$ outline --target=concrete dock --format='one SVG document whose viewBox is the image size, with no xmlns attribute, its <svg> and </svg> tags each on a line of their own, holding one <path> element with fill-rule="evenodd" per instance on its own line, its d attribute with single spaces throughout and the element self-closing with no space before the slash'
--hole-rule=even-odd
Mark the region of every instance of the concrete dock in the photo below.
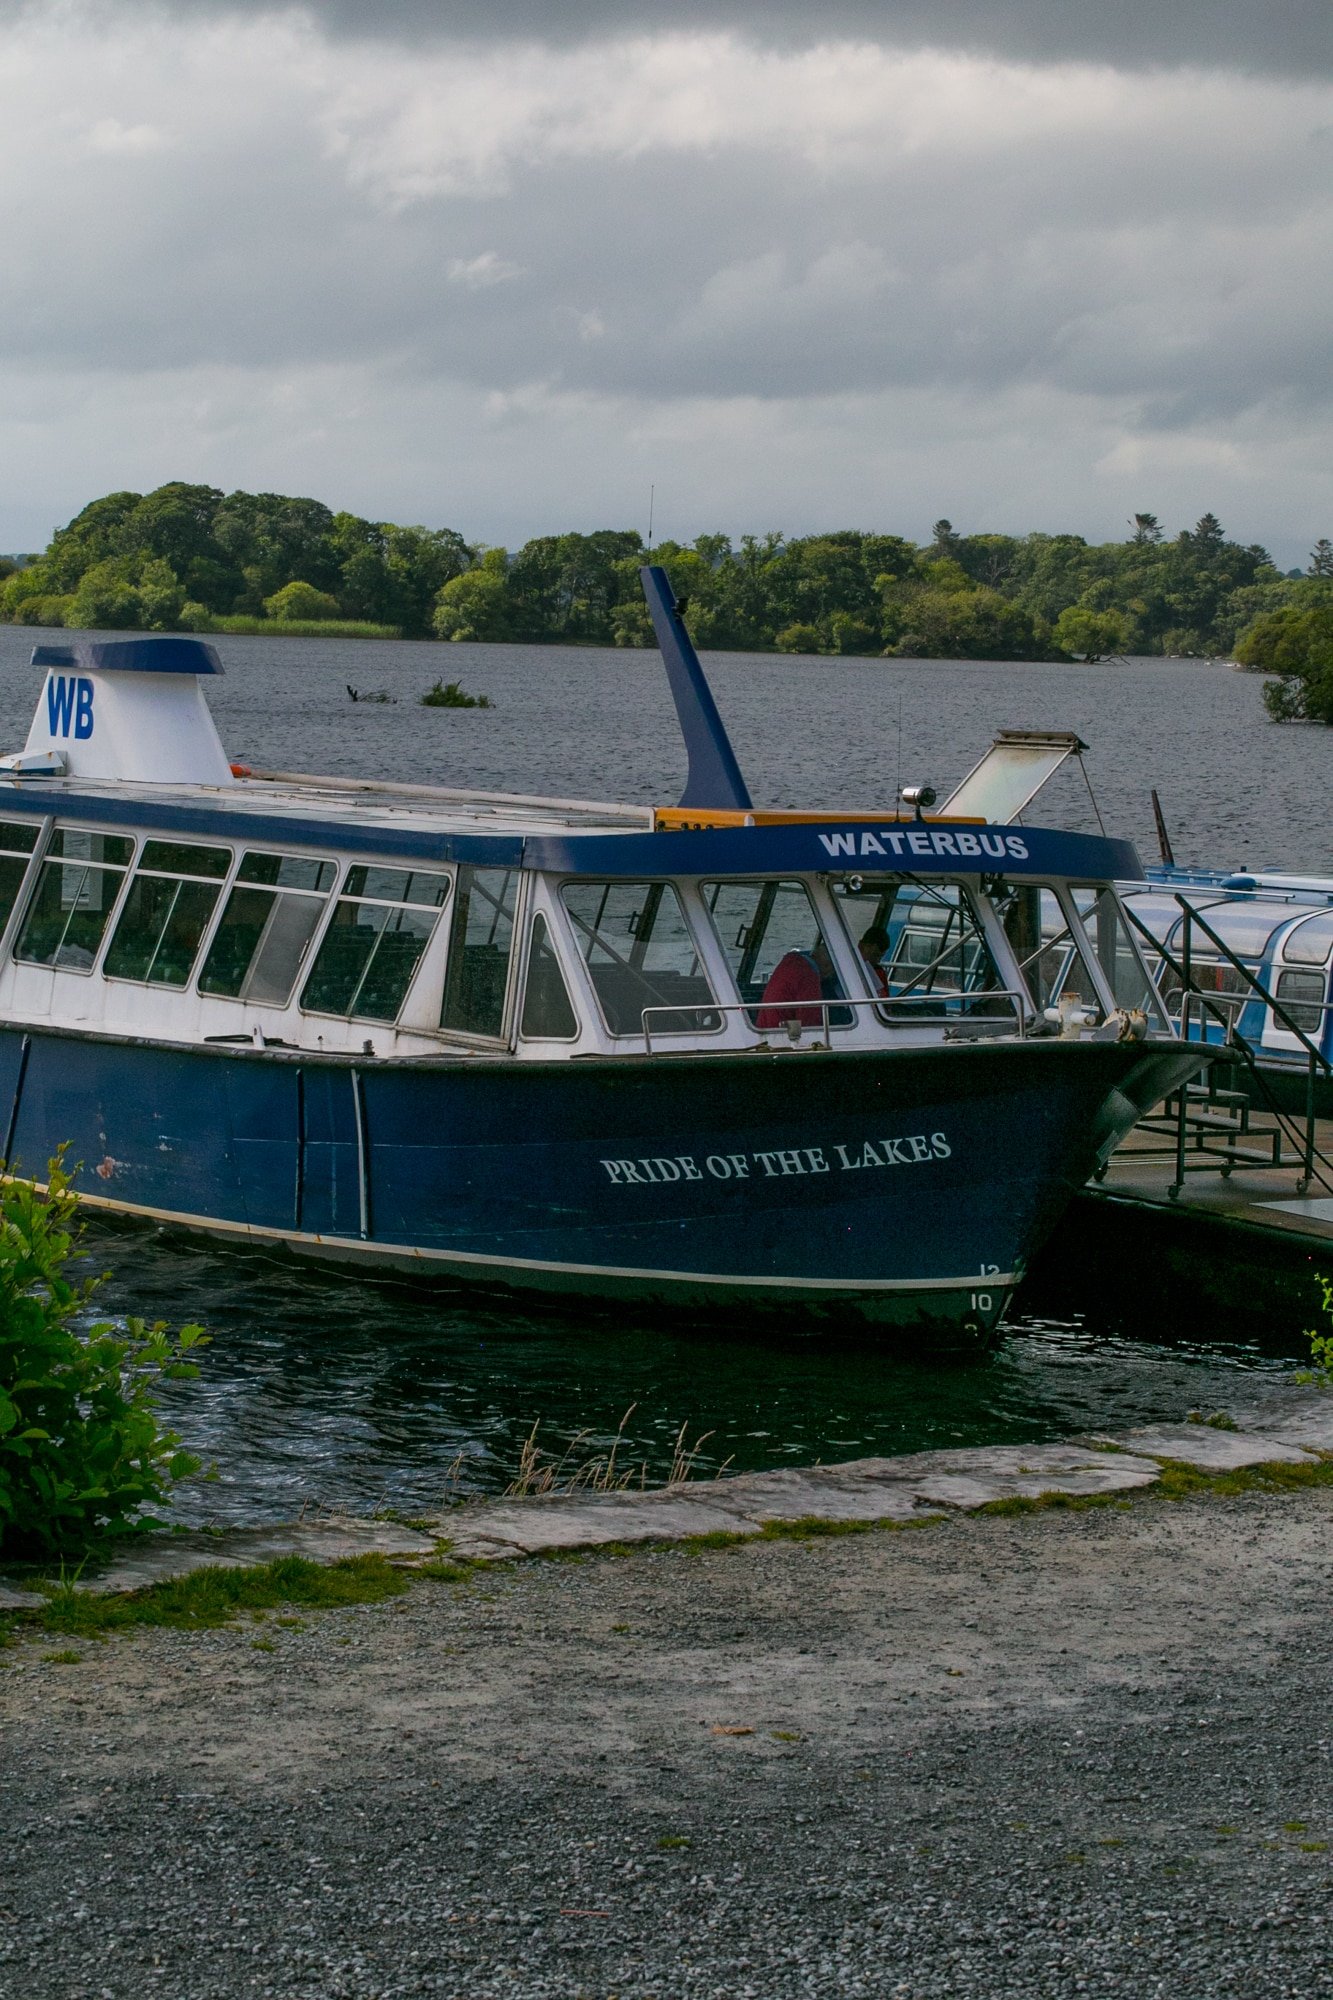
<svg viewBox="0 0 1333 2000">
<path fill-rule="evenodd" d="M 1305 1186 L 1304 1118 L 1248 1110 L 1241 1121 L 1203 1115 L 1191 1117 L 1181 1180 L 1174 1121 L 1160 1114 L 1140 1125 L 1075 1201 L 1034 1268 L 1032 1288 L 1020 1297 L 1019 1311 L 1084 1311 L 1093 1299 L 1102 1313 L 1131 1325 L 1196 1337 L 1214 1332 L 1255 1339 L 1281 1352 L 1301 1347 L 1305 1330 L 1321 1326 L 1319 1272 L 1333 1277 L 1333 1163 L 1333 1120 L 1316 1120 L 1313 1177 Z"/>
</svg>

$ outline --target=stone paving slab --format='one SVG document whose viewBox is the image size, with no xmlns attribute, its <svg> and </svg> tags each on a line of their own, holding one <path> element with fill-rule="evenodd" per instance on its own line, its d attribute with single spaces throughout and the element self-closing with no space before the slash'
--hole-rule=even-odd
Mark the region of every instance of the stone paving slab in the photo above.
<svg viewBox="0 0 1333 2000">
<path fill-rule="evenodd" d="M 728 1511 L 692 1496 L 699 1489 L 678 1487 L 638 1493 L 609 1493 L 477 1503 L 475 1510 L 476 1537 L 501 1545 L 508 1556 L 593 1547 L 610 1543 L 682 1538 L 716 1531 L 743 1532 L 747 1523 L 738 1511 Z M 451 1542 L 451 1553 L 468 1554 L 470 1508 L 440 1522 L 441 1533 Z"/>
<path fill-rule="evenodd" d="M 699 1481 L 645 1492 L 587 1493 L 474 1502 L 431 1518 L 426 1533 L 391 1522 L 331 1516 L 266 1528 L 156 1537 L 125 1547 L 108 1568 L 80 1579 L 80 1586 L 103 1594 L 138 1590 L 209 1566 L 242 1567 L 293 1554 L 326 1563 L 373 1552 L 405 1563 L 422 1562 L 446 1547 L 454 1556 L 483 1562 L 618 1543 L 677 1540 L 713 1532 L 758 1534 L 766 1524 L 809 1519 L 830 1521 L 922 1520 L 945 1509 L 965 1511 L 1010 1498 L 1089 1497 L 1144 1488 L 1160 1478 L 1162 1460 L 1177 1460 L 1214 1473 L 1270 1462 L 1314 1465 L 1320 1452 L 1333 1453 L 1333 1395 L 1306 1391 L 1279 1409 L 1272 1405 L 1237 1416 L 1238 1431 L 1220 1430 L 1205 1424 L 1149 1425 L 1101 1441 L 1102 1449 L 1076 1442 L 946 1449 Z M 0 1582 L 0 1609 L 26 1609 L 44 1601 L 15 1578 Z"/>
<path fill-rule="evenodd" d="M 47 1601 L 42 1594 L 0 1583 L 0 1610 L 24 1610 L 38 1608 Z"/>
<path fill-rule="evenodd" d="M 1140 1488 L 1160 1478 L 1160 1467 L 1149 1457 L 1137 1457 L 1129 1451 L 1106 1451 L 1075 1443 L 1033 1444 L 1010 1446 L 964 1448 L 923 1452 L 896 1459 L 877 1458 L 850 1462 L 839 1470 L 870 1481 L 907 1482 L 921 1505 L 966 1510 L 1008 1498 L 1036 1498 L 1045 1492 L 1085 1497 Z"/>
<path fill-rule="evenodd" d="M 1204 1424 L 1185 1424 L 1177 1426 L 1154 1425 L 1135 1428 L 1115 1440 L 1150 1458 L 1177 1461 L 1197 1469 L 1217 1472 L 1241 1469 L 1263 1463 L 1317 1463 L 1317 1455 L 1293 1443 L 1284 1441 L 1269 1431 L 1247 1433 L 1220 1429 Z"/>
<path fill-rule="evenodd" d="M 1243 1431 L 1256 1431 L 1279 1441 L 1304 1447 L 1318 1453 L 1333 1453 L 1333 1390 L 1314 1394 L 1298 1408 L 1281 1415 L 1271 1412 L 1237 1412 L 1236 1419 Z"/>
<path fill-rule="evenodd" d="M 265 1528 L 229 1531 L 222 1535 L 161 1536 L 124 1548 L 110 1568 L 80 1578 L 80 1585 L 104 1595 L 137 1590 L 208 1567 L 243 1567 L 266 1563 L 287 1555 L 327 1564 L 374 1552 L 388 1557 L 424 1559 L 435 1552 L 435 1538 L 395 1523 L 346 1517 L 330 1517 Z"/>
<path fill-rule="evenodd" d="M 907 1520 L 921 1518 L 931 1511 L 920 1506 L 910 1478 L 870 1480 L 848 1475 L 842 1466 L 779 1470 L 761 1474 L 740 1475 L 691 1488 L 693 1492 L 707 1492 L 710 1503 L 734 1513 L 738 1527 L 805 1519 L 841 1521 Z"/>
</svg>

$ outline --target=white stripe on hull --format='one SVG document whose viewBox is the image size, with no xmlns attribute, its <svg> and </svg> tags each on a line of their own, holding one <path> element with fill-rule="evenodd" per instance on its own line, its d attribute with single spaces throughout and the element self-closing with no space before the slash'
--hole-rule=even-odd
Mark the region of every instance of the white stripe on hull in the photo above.
<svg viewBox="0 0 1333 2000">
<path fill-rule="evenodd" d="M 164 1225 L 222 1236 L 235 1241 L 285 1245 L 306 1254 L 393 1265 L 400 1269 L 456 1269 L 462 1275 L 503 1279 L 528 1275 L 553 1279 L 597 1279 L 647 1285 L 716 1288 L 773 1296 L 784 1295 L 843 1297 L 984 1290 L 993 1294 L 1011 1289 L 1018 1281 L 1017 1273 L 972 1274 L 943 1278 L 871 1279 L 833 1279 L 699 1272 L 484 1256 L 479 1253 L 426 1249 L 416 1246 L 276 1229 L 133 1204 L 79 1191 L 78 1203 Z"/>
</svg>

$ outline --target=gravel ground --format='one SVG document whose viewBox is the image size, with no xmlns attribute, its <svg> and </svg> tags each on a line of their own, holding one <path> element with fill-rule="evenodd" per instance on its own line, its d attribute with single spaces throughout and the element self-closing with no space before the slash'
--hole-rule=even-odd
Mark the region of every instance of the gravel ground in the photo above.
<svg viewBox="0 0 1333 2000">
<path fill-rule="evenodd" d="M 957 1519 L 915 1531 L 522 1565 L 463 1588 L 424 1582 L 398 1603 L 200 1634 L 138 1632 L 54 1664 L 49 1639 L 0 1654 L 0 1992 L 9 2000 L 445 1995 L 516 2000 L 962 1996 L 1234 1996 L 1333 1995 L 1326 1920 L 1333 1877 L 1328 1593 L 1333 1491 L 1134 1504 L 1125 1509 Z"/>
</svg>

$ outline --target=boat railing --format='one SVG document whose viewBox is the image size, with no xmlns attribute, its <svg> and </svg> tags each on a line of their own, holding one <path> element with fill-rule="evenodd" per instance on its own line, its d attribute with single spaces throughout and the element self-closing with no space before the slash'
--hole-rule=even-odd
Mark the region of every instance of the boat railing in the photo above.
<svg viewBox="0 0 1333 2000">
<path fill-rule="evenodd" d="M 827 1045 L 832 1025 L 836 1015 L 856 1009 L 874 1009 L 885 1026 L 940 1026 L 957 1029 L 965 1022 L 972 1033 L 985 1032 L 981 1024 L 986 1017 L 966 1011 L 968 1003 L 1010 1002 L 1013 1014 L 992 1017 L 990 1030 L 1002 1028 L 1026 1039 L 1031 996 L 1016 989 L 986 988 L 954 995 L 924 994 L 836 997 L 815 999 L 726 1002 L 698 1006 L 658 1005 L 642 1009 L 641 1019 L 646 1053 L 653 1053 L 653 1016 L 671 1016 L 677 1024 L 687 1013 L 705 1017 L 748 1015 L 757 1032 L 770 1046 L 774 1037 L 795 1047 L 801 1042 L 806 1028 L 817 1028 Z M 757 1016 L 781 1012 L 781 1018 L 773 1028 L 759 1028 Z M 909 1016 L 896 1010 L 934 1005 L 936 1013 Z M 655 1033 L 675 1036 L 692 1031 L 677 1025 L 669 1029 L 659 1026 Z"/>
<path fill-rule="evenodd" d="M 1196 907 L 1180 894 L 1174 898 L 1184 914 L 1180 957 L 1178 961 L 1126 905 L 1126 914 L 1154 952 L 1179 980 L 1181 989 L 1180 1039 L 1188 1041 L 1192 1003 L 1197 1001 L 1202 1041 L 1208 1047 L 1206 1015 L 1212 1013 L 1223 1029 L 1223 1046 L 1236 1052 L 1255 1076 L 1259 1075 L 1254 1049 L 1237 1027 L 1243 996 L 1211 993 L 1195 984 L 1192 967 L 1194 933 L 1196 928 L 1244 982 L 1249 994 L 1260 1000 L 1284 1029 L 1298 1040 L 1307 1057 L 1305 1109 L 1297 1192 L 1304 1195 L 1315 1178 L 1315 1160 L 1320 1157 L 1316 1142 L 1316 1086 L 1320 1071 L 1333 1075 L 1333 1066 L 1270 988 L 1235 953 Z M 1175 1177 L 1168 1193 L 1176 1199 L 1184 1185 L 1190 1118 L 1190 1088 L 1183 1084 L 1177 1094 L 1175 1122 Z M 1318 1003 L 1324 1016 L 1330 1011 L 1327 1003 Z"/>
</svg>

